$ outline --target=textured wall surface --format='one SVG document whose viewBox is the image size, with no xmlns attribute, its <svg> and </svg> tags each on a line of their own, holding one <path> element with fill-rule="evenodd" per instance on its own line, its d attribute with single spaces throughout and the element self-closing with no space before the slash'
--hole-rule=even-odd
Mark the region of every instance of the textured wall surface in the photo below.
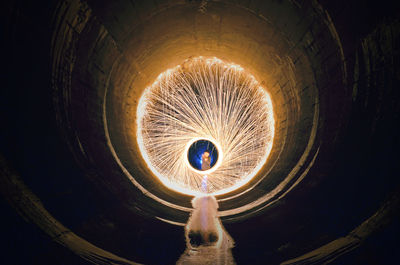
<svg viewBox="0 0 400 265">
<path fill-rule="evenodd" d="M 192 210 L 191 197 L 166 189 L 150 171 L 141 156 L 136 141 L 136 108 L 142 92 L 163 71 L 196 56 L 215 57 L 238 64 L 253 74 L 269 92 L 273 101 L 276 132 L 270 158 L 253 180 L 236 191 L 217 196 L 220 219 L 235 242 L 232 255 L 238 264 L 399 264 L 399 207 L 399 139 L 398 129 L 400 109 L 399 80 L 400 25 L 398 8 L 392 1 L 255 1 L 179 1 L 102 1 L 82 0 L 46 1 L 40 4 L 22 0 L 10 0 L 2 4 L 2 26 L 5 61 L 4 82 L 0 94 L 0 177 L 2 246 L 0 264 L 174 264 L 185 249 L 184 225 Z"/>
</svg>

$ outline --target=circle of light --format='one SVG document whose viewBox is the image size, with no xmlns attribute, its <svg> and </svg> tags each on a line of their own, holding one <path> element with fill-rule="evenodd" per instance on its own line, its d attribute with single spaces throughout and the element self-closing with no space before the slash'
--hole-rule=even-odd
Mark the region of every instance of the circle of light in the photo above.
<svg viewBox="0 0 400 265">
<path fill-rule="evenodd" d="M 201 140 L 205 140 L 210 142 L 213 143 L 217 150 L 218 154 L 218 158 L 216 164 L 211 168 L 207 170 L 198 170 L 196 169 L 190 164 L 189 159 L 186 159 L 187 165 L 190 169 L 199 174 L 205 175 L 210 174 L 216 170 L 219 166 L 221 163 L 223 155 L 221 151 L 221 146 L 219 146 L 219 144 L 215 142 L 211 139 L 204 138 L 198 137 L 199 138 L 194 138 L 190 141 L 188 143 L 185 149 L 185 153 L 187 154 L 189 150 L 191 145 L 195 142 Z"/>
<path fill-rule="evenodd" d="M 264 165 L 271 151 L 274 136 L 275 124 L 271 99 L 267 91 L 257 82 L 255 78 L 238 65 L 224 62 L 220 59 L 198 57 L 186 60 L 183 64 L 167 70 L 159 75 L 154 83 L 145 89 L 138 103 L 137 116 L 137 142 L 143 158 L 150 169 L 165 186 L 180 193 L 197 196 L 205 195 L 201 188 L 202 180 L 207 179 L 208 194 L 217 195 L 232 191 L 249 182 Z M 214 167 L 206 172 L 195 170 L 189 163 L 186 157 L 187 151 L 191 144 L 200 139 L 209 140 L 215 144 L 221 156 Z"/>
</svg>

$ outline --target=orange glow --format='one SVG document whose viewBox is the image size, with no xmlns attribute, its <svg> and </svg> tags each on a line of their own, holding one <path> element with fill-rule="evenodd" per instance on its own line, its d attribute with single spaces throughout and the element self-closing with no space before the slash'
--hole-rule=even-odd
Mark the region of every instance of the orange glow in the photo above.
<svg viewBox="0 0 400 265">
<path fill-rule="evenodd" d="M 275 131 L 272 104 L 271 98 L 266 90 L 258 84 L 255 78 L 238 65 L 224 62 L 216 58 L 208 58 L 198 57 L 193 59 L 189 59 L 180 65 L 161 73 L 152 85 L 146 88 L 139 101 L 137 113 L 137 140 L 141 153 L 149 168 L 160 180 L 167 187 L 181 193 L 200 196 L 205 194 L 201 187 L 201 183 L 206 175 L 209 194 L 213 195 L 222 194 L 236 189 L 245 184 L 253 178 L 265 163 L 271 150 Z M 215 166 L 206 171 L 199 171 L 191 167 L 187 159 L 187 151 L 191 144 L 200 139 L 205 139 L 215 143 L 220 156 Z"/>
</svg>

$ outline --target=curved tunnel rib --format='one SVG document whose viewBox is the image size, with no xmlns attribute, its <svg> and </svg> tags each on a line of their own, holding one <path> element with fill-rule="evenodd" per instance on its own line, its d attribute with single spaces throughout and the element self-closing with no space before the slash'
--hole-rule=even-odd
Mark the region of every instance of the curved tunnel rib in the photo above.
<svg viewBox="0 0 400 265">
<path fill-rule="evenodd" d="M 238 264 L 259 264 L 267 260 L 272 264 L 329 262 L 333 264 L 367 262 L 371 256 L 386 264 L 397 261 L 398 214 L 398 158 L 399 138 L 396 127 L 399 121 L 399 27 L 398 13 L 391 3 L 378 3 L 371 1 L 226 1 L 89 1 L 79 0 L 53 1 L 45 8 L 20 0 L 7 2 L 5 8 L 8 68 L 6 72 L 6 86 L 1 92 L 1 123 L 7 129 L 1 130 L 1 151 L 24 182 L 23 200 L 16 199 L 8 164 L 1 164 L 2 194 L 18 213 L 35 223 L 54 240 L 93 262 L 111 264 L 100 256 L 128 263 L 130 259 L 145 264 L 174 264 L 185 248 L 182 226 L 192 210 L 191 197 L 164 188 L 143 161 L 136 140 L 136 111 L 140 96 L 159 74 L 189 58 L 200 56 L 216 57 L 239 64 L 252 73 L 262 86 L 268 87 L 275 113 L 276 131 L 270 157 L 253 180 L 242 187 L 217 197 L 222 222 L 237 244 L 232 253 Z M 19 248 L 5 247 L 13 258 L 26 264 L 34 257 L 44 263 L 53 263 L 65 257 L 65 263 L 87 264 L 42 236 L 34 226 L 21 221 L 3 200 L 5 241 L 10 240 Z M 338 243 L 347 233 L 350 244 L 342 252 Z M 394 202 L 385 197 L 393 191 Z M 25 199 L 32 199 L 33 206 L 27 206 Z M 44 215 L 35 213 L 38 205 Z M 367 225 L 370 232 L 360 232 Z M 59 237 L 52 235 L 68 231 Z M 50 226 L 41 226 L 47 220 Z"/>
</svg>

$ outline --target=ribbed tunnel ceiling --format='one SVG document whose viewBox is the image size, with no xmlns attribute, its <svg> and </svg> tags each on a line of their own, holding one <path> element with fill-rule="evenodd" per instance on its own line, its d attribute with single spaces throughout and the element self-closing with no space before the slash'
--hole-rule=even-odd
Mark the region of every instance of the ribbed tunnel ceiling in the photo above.
<svg viewBox="0 0 400 265">
<path fill-rule="evenodd" d="M 10 64 L 1 98 L 3 129 L 1 135 L 1 190 L 5 200 L 2 204 L 7 255 L 7 264 L 86 264 L 87 260 L 100 264 L 174 264 L 185 248 L 183 229 L 191 210 L 191 197 L 164 187 L 148 168 L 139 151 L 136 136 L 137 106 L 143 91 L 164 71 L 196 56 L 215 57 L 241 66 L 253 75 L 270 94 L 274 110 L 275 128 L 274 142 L 267 162 L 251 181 L 237 190 L 217 196 L 221 219 L 236 243 L 233 254 L 237 264 L 295 264 L 319 264 L 328 260 L 334 264 L 396 264 L 399 208 L 397 171 L 399 138 L 395 130 L 399 115 L 399 23 L 396 10 L 388 4 L 335 1 L 197 1 L 89 1 L 50 1 L 46 8 L 22 1 L 9 2 L 5 8 L 8 60 Z"/>
<path fill-rule="evenodd" d="M 199 10 L 198 3 L 172 2 L 161 7 L 141 5 L 133 6 L 129 3 L 93 4 L 93 11 L 86 5 L 75 5 L 75 9 L 59 10 L 74 18 L 72 22 L 77 31 L 73 35 L 67 20 L 60 22 L 54 40 L 54 58 L 60 58 L 53 64 L 53 69 L 72 69 L 65 71 L 54 71 L 55 89 L 62 91 L 56 102 L 66 102 L 65 108 L 72 108 L 62 123 L 74 122 L 72 129 L 78 140 L 86 146 L 75 145 L 76 153 L 85 160 L 81 153 L 96 153 L 100 142 L 108 145 L 103 148 L 111 148 L 115 159 L 106 160 L 93 154 L 93 164 L 105 166 L 101 174 L 106 180 L 110 174 L 105 173 L 116 160 L 125 175 L 143 192 L 163 205 L 185 211 L 189 201 L 180 194 L 167 190 L 154 179 L 144 163 L 136 144 L 136 115 L 137 103 L 144 89 L 151 84 L 160 73 L 181 63 L 186 59 L 201 56 L 212 56 L 241 65 L 252 74 L 271 94 L 275 112 L 276 130 L 272 153 L 261 173 L 246 187 L 225 198 L 221 206 L 227 216 L 261 207 L 289 188 L 289 184 L 301 176 L 300 164 L 306 168 L 319 144 L 315 142 L 321 110 L 319 92 L 316 85 L 322 86 L 328 75 L 337 75 L 339 83 L 334 84 L 337 100 L 345 100 L 344 93 L 345 72 L 340 41 L 329 19 L 318 4 L 300 8 L 292 3 L 264 6 L 264 12 L 257 15 L 245 5 L 220 2 L 207 4 L 206 12 Z M 100 139 L 88 134 L 88 118 L 81 114 L 89 108 L 90 113 L 104 113 L 103 120 L 93 121 L 91 130 L 103 131 L 106 126 L 105 135 Z M 276 14 L 281 9 L 287 10 L 291 15 L 284 21 Z M 105 11 L 120 8 L 127 11 L 119 13 L 117 21 L 114 14 Z M 343 103 L 332 106 L 339 116 L 343 110 Z M 182 222 L 175 213 L 166 219 L 177 222 Z M 94 94 L 103 96 L 103 100 L 93 102 Z M 60 117 L 64 116 L 65 109 L 60 109 Z M 217 23 L 219 27 L 211 27 L 210 23 Z M 71 60 L 66 56 L 72 49 Z M 137 11 L 143 16 L 132 16 Z M 72 39 L 65 44 L 65 37 Z M 320 36 L 318 40 L 313 39 L 316 34 Z M 247 205 L 256 200 L 255 205 Z M 303 16 L 307 11 L 310 16 Z M 330 95 L 326 93 L 327 102 Z M 314 20 L 319 22 L 310 25 Z M 80 19 L 75 18 L 80 13 Z M 146 212 L 149 207 L 143 207 Z"/>
</svg>

